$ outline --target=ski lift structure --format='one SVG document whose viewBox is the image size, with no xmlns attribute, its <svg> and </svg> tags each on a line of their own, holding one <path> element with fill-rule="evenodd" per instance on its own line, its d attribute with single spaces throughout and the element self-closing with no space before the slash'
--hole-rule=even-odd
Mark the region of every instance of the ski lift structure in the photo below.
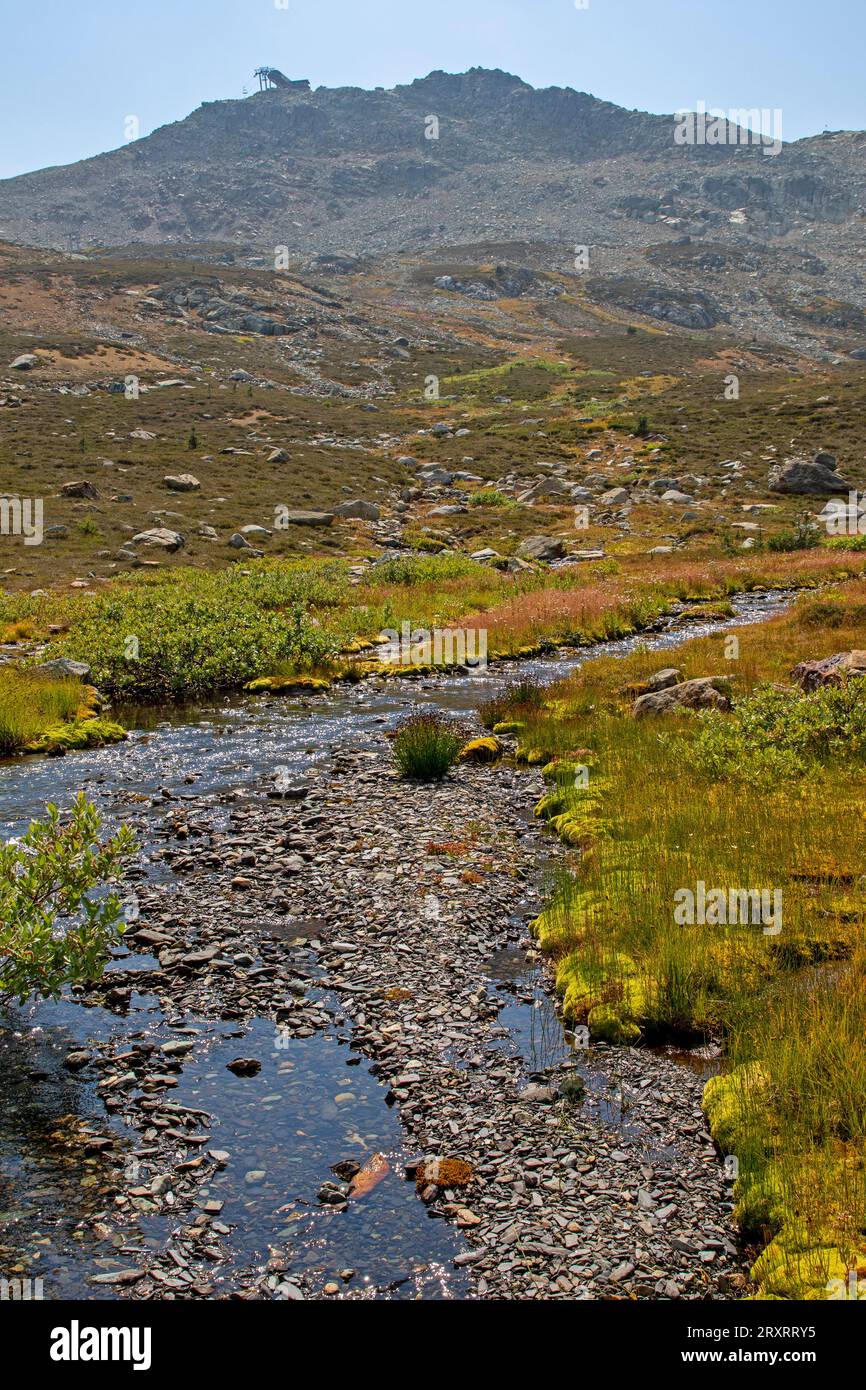
<svg viewBox="0 0 866 1390">
<path fill-rule="evenodd" d="M 275 89 L 298 89 L 309 90 L 310 85 L 307 79 L 292 80 L 279 70 L 268 66 L 263 66 L 256 69 L 254 75 L 258 78 L 260 91 Z"/>
</svg>

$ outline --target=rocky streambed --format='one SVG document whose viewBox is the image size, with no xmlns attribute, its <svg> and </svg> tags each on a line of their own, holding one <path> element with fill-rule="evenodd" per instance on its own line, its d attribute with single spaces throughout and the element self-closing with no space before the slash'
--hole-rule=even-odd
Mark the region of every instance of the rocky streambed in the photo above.
<svg viewBox="0 0 866 1390">
<path fill-rule="evenodd" d="M 531 819 L 541 777 L 506 765 L 461 768 L 440 786 L 410 786 L 396 779 L 382 730 L 415 701 L 468 712 L 500 673 L 458 681 L 357 691 L 308 704 L 234 702 L 167 720 L 144 718 L 129 744 L 61 760 L 8 765 L 0 774 L 6 833 L 82 785 L 111 822 L 123 818 L 138 830 L 144 855 L 128 886 L 128 935 L 102 981 L 89 991 L 10 1012 L 0 1036 L 0 1274 L 41 1279 L 49 1297 L 372 1297 L 656 1298 L 729 1296 L 744 1280 L 730 1225 L 730 1193 L 699 1109 L 709 1059 L 576 1044 L 559 1023 L 547 973 L 526 930 L 567 851 Z M 740 600 L 738 622 L 778 610 L 784 595 Z M 646 639 L 662 650 L 704 626 Z M 562 674 L 574 657 L 534 665 L 540 674 Z"/>
</svg>

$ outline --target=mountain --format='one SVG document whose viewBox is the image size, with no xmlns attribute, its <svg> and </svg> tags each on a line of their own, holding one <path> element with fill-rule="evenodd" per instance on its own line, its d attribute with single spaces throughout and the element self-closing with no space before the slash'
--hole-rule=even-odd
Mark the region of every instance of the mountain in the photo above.
<svg viewBox="0 0 866 1390">
<path fill-rule="evenodd" d="M 311 89 L 302 81 L 235 100 L 206 103 L 189 116 L 125 147 L 69 166 L 52 168 L 0 182 L 0 240 L 58 249 L 222 243 L 258 252 L 267 264 L 280 247 L 289 257 L 427 255 L 444 246 L 523 242 L 552 249 L 540 257 L 550 271 L 572 268 L 575 246 L 589 247 L 588 291 L 624 309 L 691 329 L 724 324 L 779 336 L 782 326 L 801 348 L 841 333 L 842 351 L 863 342 L 862 232 L 866 193 L 866 132 L 838 132 L 786 144 L 775 156 L 753 143 L 676 144 L 676 118 L 631 111 L 568 88 L 535 89 L 507 72 L 474 69 L 462 74 L 434 73 L 394 90 Z"/>
</svg>

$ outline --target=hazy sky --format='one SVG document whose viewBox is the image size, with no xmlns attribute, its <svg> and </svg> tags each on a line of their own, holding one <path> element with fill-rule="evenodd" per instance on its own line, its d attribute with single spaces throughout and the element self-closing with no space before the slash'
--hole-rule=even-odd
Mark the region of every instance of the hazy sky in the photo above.
<svg viewBox="0 0 866 1390">
<path fill-rule="evenodd" d="M 785 140 L 830 129 L 866 127 L 866 84 L 863 80 L 866 15 L 865 0 L 594 0 L 571 0 L 34 0 L 0 0 L 0 177 L 83 158 L 126 143 L 125 118 L 137 115 L 142 134 L 186 115 L 203 101 L 239 96 L 255 87 L 254 67 L 268 64 L 317 85 L 394 86 L 439 68 L 454 72 L 476 65 L 507 69 L 536 86 L 571 86 L 625 106 L 666 113 L 704 101 L 709 108 L 781 108 Z"/>
</svg>

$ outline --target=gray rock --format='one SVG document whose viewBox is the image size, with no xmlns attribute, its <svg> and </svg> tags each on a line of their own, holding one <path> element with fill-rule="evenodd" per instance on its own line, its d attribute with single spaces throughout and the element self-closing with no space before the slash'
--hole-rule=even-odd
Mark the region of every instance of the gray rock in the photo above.
<svg viewBox="0 0 866 1390">
<path fill-rule="evenodd" d="M 60 495 L 65 497 L 80 498 L 95 500 L 99 498 L 100 494 L 95 486 L 87 480 L 76 480 L 61 484 Z"/>
<path fill-rule="evenodd" d="M 164 485 L 171 490 L 179 492 L 189 492 L 199 489 L 201 485 L 198 479 L 192 474 L 186 473 L 178 475 L 169 475 L 164 478 Z"/>
<path fill-rule="evenodd" d="M 567 497 L 571 496 L 573 487 L 558 477 L 548 477 L 537 482 L 519 495 L 517 500 L 523 503 L 529 503 L 546 498 Z"/>
<path fill-rule="evenodd" d="M 821 495 L 840 494 L 852 490 L 852 485 L 838 475 L 835 456 L 820 450 L 811 461 L 801 457 L 792 457 L 771 469 L 768 480 L 769 491 L 780 493 L 806 495 Z"/>
<path fill-rule="evenodd" d="M 380 510 L 376 504 L 360 499 L 353 499 L 341 503 L 333 508 L 335 516 L 352 519 L 360 519 L 374 522 L 380 519 Z"/>
<path fill-rule="evenodd" d="M 730 710 L 731 702 L 727 692 L 728 677 L 704 677 L 681 682 L 660 690 L 642 695 L 632 705 L 632 714 L 637 718 L 655 714 L 661 715 L 692 709 L 711 708 Z"/>
<path fill-rule="evenodd" d="M 681 670 L 677 668 L 663 668 L 646 679 L 647 693 L 652 693 L 667 689 L 682 682 L 683 678 Z"/>
<path fill-rule="evenodd" d="M 629 502 L 629 495 L 627 489 L 620 487 L 615 487 L 609 489 L 600 495 L 598 499 L 599 504 L 605 506 L 617 506 Z"/>
<path fill-rule="evenodd" d="M 328 512 L 298 509 L 299 510 L 288 510 L 283 514 L 282 519 L 284 525 L 296 525 L 314 527 L 321 527 L 330 526 L 334 519 L 334 512 Z"/>
<path fill-rule="evenodd" d="M 84 681 L 90 676 L 90 668 L 88 664 L 67 658 L 57 658 L 41 664 L 33 668 L 37 673 L 52 678 L 74 678 Z"/>
<path fill-rule="evenodd" d="M 131 539 L 133 544 L 159 548 L 169 552 L 177 551 L 185 546 L 185 538 L 181 533 L 166 527 L 156 527 L 140 532 Z"/>
<path fill-rule="evenodd" d="M 517 548 L 516 554 L 518 558 L 547 562 L 562 558 L 564 551 L 564 543 L 560 538 L 544 536 L 535 536 L 524 539 Z"/>
<path fill-rule="evenodd" d="M 33 354 L 22 354 L 13 360 L 9 365 L 11 369 L 24 371 L 33 369 L 38 363 L 38 358 Z"/>
</svg>

